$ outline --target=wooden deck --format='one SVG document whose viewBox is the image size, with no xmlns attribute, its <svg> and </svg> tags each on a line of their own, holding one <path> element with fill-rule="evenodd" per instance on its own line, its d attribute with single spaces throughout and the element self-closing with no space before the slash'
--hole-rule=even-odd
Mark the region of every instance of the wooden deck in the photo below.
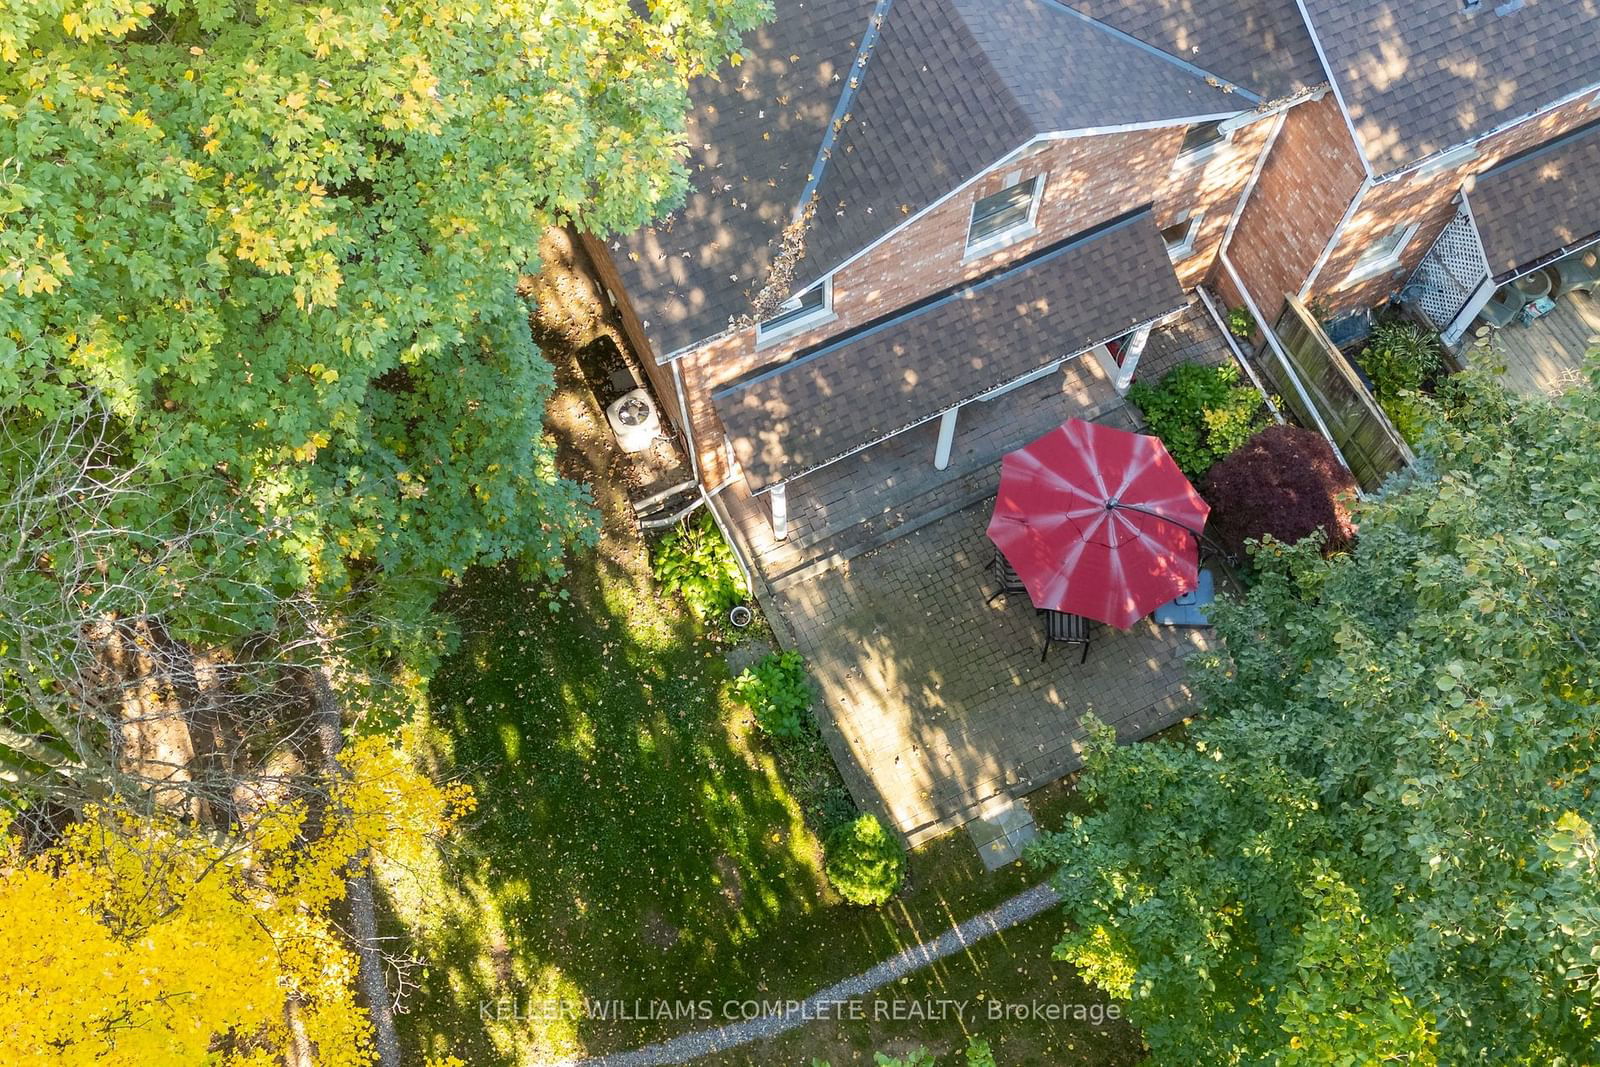
<svg viewBox="0 0 1600 1067">
<path fill-rule="evenodd" d="M 1524 393 L 1557 393 L 1574 381 L 1587 353 L 1600 347 L 1600 296 L 1572 292 L 1560 299 L 1555 310 L 1527 326 L 1515 324 L 1494 332 L 1467 356 L 1469 362 L 1476 363 L 1486 358 L 1504 367 L 1502 377 L 1511 388 Z"/>
</svg>

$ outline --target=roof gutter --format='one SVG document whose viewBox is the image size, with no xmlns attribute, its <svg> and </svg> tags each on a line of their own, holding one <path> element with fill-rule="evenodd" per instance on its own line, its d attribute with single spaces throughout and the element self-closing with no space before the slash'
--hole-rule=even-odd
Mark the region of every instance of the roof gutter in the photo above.
<svg viewBox="0 0 1600 1067">
<path fill-rule="evenodd" d="M 1500 124 L 1481 134 L 1434 152 L 1400 168 L 1376 177 L 1376 183 L 1383 184 L 1400 179 L 1425 166 L 1435 159 L 1469 146 L 1476 146 L 1513 128 L 1535 120 L 1591 94 L 1595 96 L 1594 106 L 1600 106 L 1600 83 L 1595 83 L 1567 95 L 1554 102 L 1527 114 Z"/>
</svg>

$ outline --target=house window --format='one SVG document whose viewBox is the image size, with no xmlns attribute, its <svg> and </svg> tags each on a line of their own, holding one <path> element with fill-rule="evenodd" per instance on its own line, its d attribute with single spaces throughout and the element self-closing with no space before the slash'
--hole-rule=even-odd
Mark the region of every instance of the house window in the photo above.
<svg viewBox="0 0 1600 1067">
<path fill-rule="evenodd" d="M 973 207 L 966 246 L 968 252 L 1001 244 L 1020 235 L 1018 231 L 1032 223 L 1036 214 L 1042 182 L 1040 175 L 1024 181 L 1019 181 L 992 195 L 978 200 Z"/>
<path fill-rule="evenodd" d="M 1186 163 L 1198 162 L 1213 155 L 1230 139 L 1231 133 L 1224 133 L 1221 120 L 1188 126 L 1179 150 L 1179 161 Z"/>
<path fill-rule="evenodd" d="M 776 314 L 757 325 L 757 343 L 775 340 L 785 337 L 832 318 L 831 297 L 831 279 L 824 279 L 801 293 L 780 304 Z"/>
<path fill-rule="evenodd" d="M 1169 225 L 1160 231 L 1169 255 L 1174 261 L 1183 259 L 1192 253 L 1203 215 L 1184 211 Z"/>
<path fill-rule="evenodd" d="M 1419 228 L 1419 224 L 1401 224 L 1370 244 L 1345 279 L 1347 283 L 1355 282 L 1375 277 L 1393 270 L 1399 266 L 1405 249 Z"/>
</svg>

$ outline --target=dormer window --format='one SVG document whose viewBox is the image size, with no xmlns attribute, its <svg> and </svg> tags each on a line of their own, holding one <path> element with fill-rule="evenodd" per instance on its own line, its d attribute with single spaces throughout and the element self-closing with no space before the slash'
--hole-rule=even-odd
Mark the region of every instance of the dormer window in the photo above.
<svg viewBox="0 0 1600 1067">
<path fill-rule="evenodd" d="M 1398 225 L 1369 244 L 1346 278 L 1345 285 L 1369 279 L 1397 269 L 1402 265 L 1402 257 L 1411 240 L 1418 231 L 1420 224 L 1413 223 Z"/>
<path fill-rule="evenodd" d="M 757 344 L 769 342 L 793 335 L 832 318 L 831 295 L 831 277 L 821 281 L 779 305 L 777 313 L 757 325 Z"/>
<path fill-rule="evenodd" d="M 1042 177 L 1037 175 L 1024 181 L 1014 181 L 1001 191 L 976 201 L 973 206 L 966 245 L 968 255 L 1000 247 L 1032 232 L 1042 189 Z"/>
</svg>

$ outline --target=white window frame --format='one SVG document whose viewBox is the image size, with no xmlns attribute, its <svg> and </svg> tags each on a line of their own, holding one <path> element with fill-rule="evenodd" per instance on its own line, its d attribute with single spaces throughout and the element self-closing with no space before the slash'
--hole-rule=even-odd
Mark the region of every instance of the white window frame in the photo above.
<svg viewBox="0 0 1600 1067">
<path fill-rule="evenodd" d="M 969 210 L 967 235 L 964 250 L 963 261 L 981 257 L 1037 234 L 1037 217 L 1047 182 L 1047 176 L 1043 171 L 1024 179 L 1019 171 L 1008 174 L 1002 188 L 987 196 L 975 197 Z M 1034 181 L 1034 189 L 1026 218 L 1006 229 L 990 235 L 975 243 L 971 240 L 971 233 L 978 202 L 1007 191 L 1029 181 Z"/>
<path fill-rule="evenodd" d="M 823 300 L 821 305 L 804 315 L 768 329 L 761 323 L 757 324 L 757 348 L 775 343 L 834 320 L 832 276 L 830 275 L 778 306 L 773 317 L 792 309 L 785 305 L 798 306 L 799 298 L 818 286 L 823 288 Z"/>
<path fill-rule="evenodd" d="M 1169 257 L 1174 263 L 1189 257 L 1194 252 L 1198 233 L 1205 217 L 1205 213 L 1185 210 L 1172 222 L 1161 229 L 1165 230 L 1181 224 L 1188 224 L 1184 240 L 1177 244 L 1168 243 L 1166 246 Z"/>
<path fill-rule="evenodd" d="M 1382 236 L 1386 239 L 1397 233 L 1401 234 L 1391 251 L 1378 258 L 1372 258 L 1376 245 L 1369 245 L 1343 281 L 1346 285 L 1365 281 L 1393 271 L 1401 265 L 1404 254 L 1420 227 L 1420 223 L 1396 225 Z"/>
<path fill-rule="evenodd" d="M 1174 168 L 1185 168 L 1198 165 L 1208 160 L 1230 146 L 1237 128 L 1223 128 L 1223 123 L 1216 123 L 1219 127 L 1220 138 L 1202 145 L 1177 154 Z M 1196 123 L 1184 128 L 1185 136 L 1193 126 L 1210 125 L 1214 123 Z"/>
</svg>

